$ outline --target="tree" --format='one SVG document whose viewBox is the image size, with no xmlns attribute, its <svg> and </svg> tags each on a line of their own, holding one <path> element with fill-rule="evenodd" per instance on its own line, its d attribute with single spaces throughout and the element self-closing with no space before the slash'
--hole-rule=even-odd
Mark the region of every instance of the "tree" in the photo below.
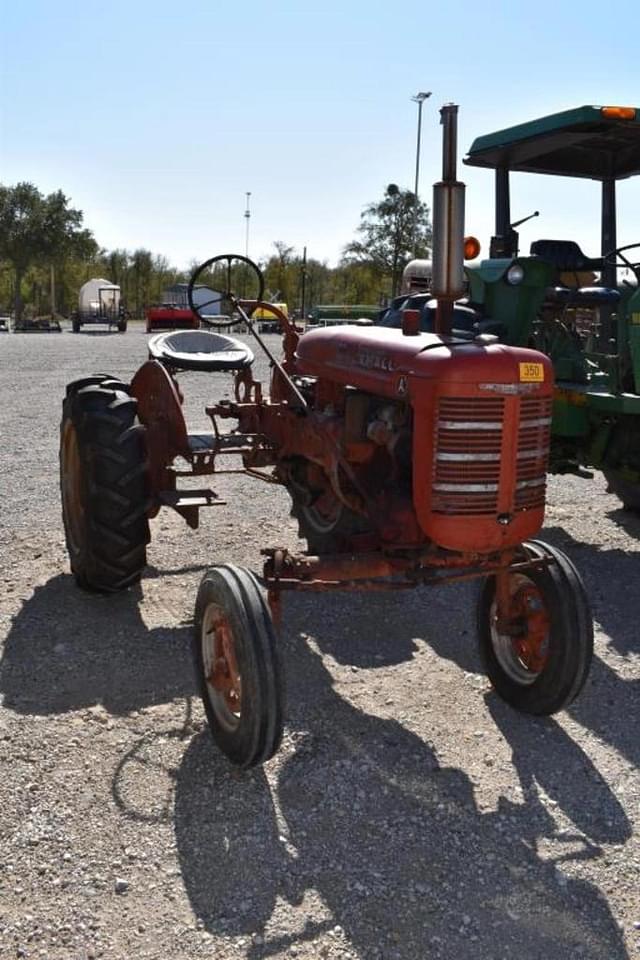
<svg viewBox="0 0 640 960">
<path fill-rule="evenodd" d="M 46 263 L 62 262 L 69 257 L 83 258 L 95 255 L 97 247 L 90 231 L 82 228 L 83 215 L 81 211 L 68 206 L 68 198 L 59 190 L 45 197 L 32 183 L 22 182 L 12 187 L 0 186 L 0 259 L 6 260 L 12 265 L 14 273 L 14 290 L 16 319 L 20 321 L 22 317 L 22 303 L 21 288 L 23 279 L 30 266 Z"/>
<path fill-rule="evenodd" d="M 276 250 L 276 254 L 271 256 L 264 267 L 265 285 L 270 294 L 279 301 L 289 303 L 295 291 L 299 269 L 299 258 L 294 257 L 294 248 L 281 241 L 276 241 L 272 244 Z"/>
<path fill-rule="evenodd" d="M 412 191 L 400 189 L 396 184 L 388 184 L 382 199 L 365 207 L 358 230 L 361 238 L 353 241 L 344 248 L 342 264 L 354 263 L 369 264 L 377 278 L 390 280 L 391 296 L 396 296 L 403 268 L 414 255 L 414 226 L 416 230 L 415 254 L 419 257 L 426 257 L 431 240 L 431 229 L 428 206 L 418 200 Z"/>
<path fill-rule="evenodd" d="M 131 260 L 131 271 L 133 276 L 134 304 L 135 316 L 142 316 L 144 308 L 148 304 L 153 270 L 153 257 L 152 253 L 144 249 L 137 249 L 133 254 Z"/>
</svg>

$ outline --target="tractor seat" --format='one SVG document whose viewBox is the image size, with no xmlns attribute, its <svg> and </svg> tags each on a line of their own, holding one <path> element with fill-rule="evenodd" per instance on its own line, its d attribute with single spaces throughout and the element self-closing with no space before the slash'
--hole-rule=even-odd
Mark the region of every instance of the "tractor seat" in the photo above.
<svg viewBox="0 0 640 960">
<path fill-rule="evenodd" d="M 250 366 L 255 358 L 250 348 L 237 339 L 206 331 L 188 330 L 162 333 L 151 338 L 148 345 L 150 357 L 159 361 L 173 369 L 201 371 L 236 371 Z"/>
<path fill-rule="evenodd" d="M 589 258 L 583 254 L 578 244 L 574 241 L 554 240 L 543 239 L 531 243 L 530 250 L 531 255 L 537 256 L 549 262 L 560 272 L 585 272 L 602 270 L 603 263 L 602 258 Z"/>
</svg>

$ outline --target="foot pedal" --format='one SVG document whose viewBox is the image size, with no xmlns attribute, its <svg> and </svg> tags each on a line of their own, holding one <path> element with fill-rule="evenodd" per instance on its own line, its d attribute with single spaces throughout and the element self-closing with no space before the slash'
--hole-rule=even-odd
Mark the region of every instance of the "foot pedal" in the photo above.
<svg viewBox="0 0 640 960">
<path fill-rule="evenodd" d="M 199 453 L 214 452 L 216 448 L 216 438 L 211 434 L 189 434 L 188 436 L 189 446 L 192 452 Z"/>
<path fill-rule="evenodd" d="M 209 489 L 196 489 L 192 490 L 185 490 L 165 491 L 160 494 L 161 505 L 170 507 L 182 515 L 191 528 L 197 529 L 199 522 L 199 511 L 201 507 L 225 505 L 226 501 Z"/>
</svg>

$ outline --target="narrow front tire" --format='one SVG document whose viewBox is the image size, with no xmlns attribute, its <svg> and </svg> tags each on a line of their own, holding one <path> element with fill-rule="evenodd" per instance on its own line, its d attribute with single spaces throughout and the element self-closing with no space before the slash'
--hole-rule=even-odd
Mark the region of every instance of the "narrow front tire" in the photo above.
<svg viewBox="0 0 640 960">
<path fill-rule="evenodd" d="M 201 582 L 196 601 L 194 638 L 194 657 L 198 684 L 213 739 L 232 764 L 245 769 L 264 763 L 275 754 L 283 736 L 284 687 L 275 634 L 270 612 L 254 575 L 246 568 L 226 564 L 210 568 Z"/>
<path fill-rule="evenodd" d="M 499 696 L 517 710 L 535 715 L 550 715 L 568 706 L 582 689 L 589 671 L 593 650 L 593 621 L 584 586 L 572 561 L 561 551 L 540 541 L 529 541 L 522 545 L 527 559 L 546 561 L 545 565 L 524 570 L 507 572 L 511 628 L 507 631 L 498 624 L 497 595 L 497 576 L 488 577 L 482 586 L 477 608 L 477 625 L 481 655 L 488 677 Z"/>
</svg>

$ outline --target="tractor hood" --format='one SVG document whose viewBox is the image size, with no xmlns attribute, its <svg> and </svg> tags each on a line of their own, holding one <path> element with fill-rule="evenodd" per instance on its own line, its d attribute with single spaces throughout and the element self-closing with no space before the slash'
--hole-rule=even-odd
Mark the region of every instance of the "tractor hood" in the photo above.
<svg viewBox="0 0 640 960">
<path fill-rule="evenodd" d="M 526 373 L 526 365 L 538 364 L 538 372 L 548 384 L 552 379 L 551 365 L 547 358 L 535 351 L 510 347 L 497 343 L 484 343 L 425 333 L 414 336 L 404 336 L 398 330 L 383 328 L 358 329 L 342 327 L 309 332 L 302 336 L 296 349 L 296 372 L 336 382 L 392 398 L 412 395 L 412 382 L 416 387 L 420 381 L 431 380 L 461 384 L 475 384 L 482 382 L 493 384 L 515 384 L 532 379 Z"/>
</svg>

